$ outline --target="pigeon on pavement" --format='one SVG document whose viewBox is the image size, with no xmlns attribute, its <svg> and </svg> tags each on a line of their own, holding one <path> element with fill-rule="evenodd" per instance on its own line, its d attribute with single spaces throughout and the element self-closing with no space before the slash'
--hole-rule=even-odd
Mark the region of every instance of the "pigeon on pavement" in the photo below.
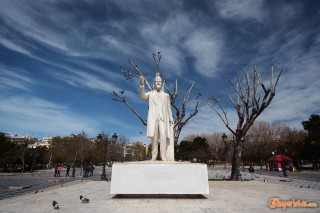
<svg viewBox="0 0 320 213">
<path fill-rule="evenodd" d="M 52 204 L 54 208 L 55 209 L 59 209 L 59 207 L 58 203 L 54 200 L 52 203 Z"/>
<path fill-rule="evenodd" d="M 90 200 L 89 199 L 84 197 L 81 195 L 80 194 L 80 199 L 82 202 L 83 203 L 89 203 Z"/>
</svg>

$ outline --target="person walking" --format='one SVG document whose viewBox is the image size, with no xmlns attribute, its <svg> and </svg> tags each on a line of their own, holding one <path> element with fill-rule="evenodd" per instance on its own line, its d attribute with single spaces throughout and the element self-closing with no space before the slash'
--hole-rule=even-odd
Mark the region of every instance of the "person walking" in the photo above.
<svg viewBox="0 0 320 213">
<path fill-rule="evenodd" d="M 76 168 L 74 163 L 72 166 L 72 177 L 75 177 Z"/>
<path fill-rule="evenodd" d="M 58 164 L 57 166 L 56 164 L 55 169 L 54 177 L 57 177 L 58 175 Z"/>
<path fill-rule="evenodd" d="M 86 178 L 87 178 L 90 170 L 90 164 L 89 166 L 87 162 L 86 161 L 83 165 L 83 177 Z"/>
<path fill-rule="evenodd" d="M 282 169 L 283 173 L 283 176 L 286 177 L 288 176 L 286 171 L 287 169 L 286 162 L 283 161 L 281 164 Z"/>
<path fill-rule="evenodd" d="M 66 169 L 66 173 L 65 177 L 67 177 L 68 175 L 68 179 L 70 177 L 69 173 L 70 169 L 70 164 L 68 164 Z"/>
<path fill-rule="evenodd" d="M 57 176 L 61 177 L 60 173 L 62 169 L 61 165 L 59 163 L 57 170 Z"/>
<path fill-rule="evenodd" d="M 95 165 L 93 164 L 91 164 L 90 171 L 90 176 L 93 176 L 94 168 L 95 170 Z"/>
<path fill-rule="evenodd" d="M 254 178 L 253 178 L 255 170 L 254 169 L 252 165 L 250 165 L 249 170 L 249 171 L 251 175 L 251 180 L 254 180 Z"/>
</svg>

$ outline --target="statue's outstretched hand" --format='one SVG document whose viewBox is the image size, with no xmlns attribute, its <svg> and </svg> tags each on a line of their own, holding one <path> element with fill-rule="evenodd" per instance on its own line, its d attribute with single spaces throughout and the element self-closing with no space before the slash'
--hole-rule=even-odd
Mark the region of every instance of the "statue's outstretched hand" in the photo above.
<svg viewBox="0 0 320 213">
<path fill-rule="evenodd" d="M 142 75 L 140 78 L 140 86 L 144 86 L 145 79 Z"/>
</svg>

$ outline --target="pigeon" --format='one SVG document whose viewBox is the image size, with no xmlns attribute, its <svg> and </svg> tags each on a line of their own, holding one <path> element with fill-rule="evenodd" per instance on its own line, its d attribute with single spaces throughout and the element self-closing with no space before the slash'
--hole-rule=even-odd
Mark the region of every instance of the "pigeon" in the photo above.
<svg viewBox="0 0 320 213">
<path fill-rule="evenodd" d="M 34 193 L 34 194 L 38 193 L 38 191 L 37 189 Z"/>
<path fill-rule="evenodd" d="M 90 200 L 89 199 L 84 197 L 81 195 L 80 194 L 80 199 L 82 202 L 83 203 L 89 203 Z"/>
<path fill-rule="evenodd" d="M 265 177 L 264 182 L 268 182 L 268 178 L 266 178 Z"/>
<path fill-rule="evenodd" d="M 124 94 L 124 90 L 118 92 L 122 93 L 120 94 Z"/>
<path fill-rule="evenodd" d="M 55 209 L 59 209 L 59 207 L 58 203 L 54 200 L 52 203 L 52 204 L 54 208 Z"/>
</svg>

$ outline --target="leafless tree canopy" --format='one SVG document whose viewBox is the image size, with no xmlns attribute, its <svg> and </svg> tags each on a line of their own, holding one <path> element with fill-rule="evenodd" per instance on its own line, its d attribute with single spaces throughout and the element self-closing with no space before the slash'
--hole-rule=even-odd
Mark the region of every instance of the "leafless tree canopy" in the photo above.
<svg viewBox="0 0 320 213">
<path fill-rule="evenodd" d="M 208 99 L 207 103 L 217 114 L 221 119 L 227 128 L 232 134 L 236 138 L 233 141 L 234 150 L 232 162 L 232 172 L 231 179 L 234 180 L 238 179 L 237 172 L 241 155 L 241 153 L 245 139 L 246 134 L 257 118 L 269 105 L 273 99 L 276 93 L 276 88 L 278 84 L 279 79 L 281 75 L 282 71 L 280 71 L 275 81 L 273 76 L 274 72 L 274 67 L 275 66 L 271 65 L 271 72 L 269 88 L 266 84 L 264 84 L 261 78 L 256 69 L 256 66 L 254 66 L 253 73 L 254 74 L 250 75 L 248 69 L 245 72 L 245 81 L 243 82 L 241 81 L 238 72 L 237 75 L 237 80 L 234 84 L 226 75 L 225 77 L 233 89 L 236 95 L 236 99 L 228 92 L 227 94 L 229 98 L 237 113 L 238 119 L 236 129 L 233 129 L 230 127 L 228 115 L 216 96 L 212 96 Z"/>
</svg>

